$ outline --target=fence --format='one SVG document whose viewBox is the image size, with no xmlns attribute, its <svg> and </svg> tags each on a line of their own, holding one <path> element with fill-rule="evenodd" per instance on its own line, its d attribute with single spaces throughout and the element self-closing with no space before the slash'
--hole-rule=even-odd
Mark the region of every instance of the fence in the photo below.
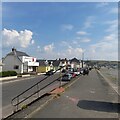
<svg viewBox="0 0 120 120">
<path fill-rule="evenodd" d="M 62 76 L 60 71 L 60 76 L 56 79 L 47 84 L 46 84 L 43 86 L 41 85 L 42 83 L 43 82 L 48 78 L 52 76 L 52 75 L 50 76 L 48 76 L 44 78 L 40 81 L 24 91 L 12 99 L 11 103 L 13 107 L 13 112 L 15 112 L 27 106 L 28 104 L 37 99 L 44 94 L 45 94 L 45 90 L 44 92 L 41 92 L 41 91 L 55 82 L 59 80 L 60 80 L 60 82 L 59 86 L 61 86 L 61 78 Z M 64 66 L 59 69 L 57 70 L 56 71 L 53 75 L 54 75 L 57 71 L 62 69 Z"/>
</svg>

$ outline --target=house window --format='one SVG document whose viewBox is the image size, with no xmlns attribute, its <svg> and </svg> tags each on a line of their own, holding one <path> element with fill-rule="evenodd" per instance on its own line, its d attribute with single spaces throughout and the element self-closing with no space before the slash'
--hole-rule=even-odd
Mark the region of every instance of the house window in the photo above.
<svg viewBox="0 0 120 120">
<path fill-rule="evenodd" d="M 14 65 L 14 69 L 19 69 L 19 66 L 18 65 Z"/>
</svg>

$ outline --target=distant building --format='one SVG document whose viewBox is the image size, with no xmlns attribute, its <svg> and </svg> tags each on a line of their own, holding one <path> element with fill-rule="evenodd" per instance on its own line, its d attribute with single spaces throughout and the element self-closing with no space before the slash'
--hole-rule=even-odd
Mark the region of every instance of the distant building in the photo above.
<svg viewBox="0 0 120 120">
<path fill-rule="evenodd" d="M 80 68 L 80 61 L 78 59 L 74 58 L 70 60 L 71 68 L 76 68 L 74 69 Z"/>
<path fill-rule="evenodd" d="M 31 57 L 25 53 L 20 51 L 18 51 L 14 48 L 12 48 L 12 52 L 8 53 L 5 58 L 4 58 L 2 62 L 3 62 L 4 66 L 3 67 L 3 71 L 5 71 L 12 70 L 17 72 L 18 73 L 24 73 L 33 72 L 37 72 L 37 67 L 40 65 L 38 64 L 40 63 L 36 62 L 36 58 L 35 57 Z"/>
<path fill-rule="evenodd" d="M 37 70 L 39 73 L 44 73 L 49 71 L 50 70 L 54 70 L 55 71 L 59 69 L 60 67 L 60 60 L 56 60 L 58 59 L 54 60 L 37 60 L 38 63 L 39 61 L 39 66 Z"/>
<path fill-rule="evenodd" d="M 37 68 L 37 72 L 42 73 L 48 72 L 49 70 L 54 69 L 53 66 L 53 62 L 46 60 L 37 60 L 38 63 L 39 61 L 39 67 Z"/>
<path fill-rule="evenodd" d="M 67 60 L 67 58 L 64 59 L 59 59 L 60 62 L 60 65 L 58 65 L 63 67 L 63 69 L 67 69 L 70 66 L 70 61 L 69 60 Z M 64 67 L 63 66 L 64 66 Z"/>
<path fill-rule="evenodd" d="M 53 63 L 54 70 L 58 70 L 60 67 L 60 60 L 54 60 Z"/>
</svg>

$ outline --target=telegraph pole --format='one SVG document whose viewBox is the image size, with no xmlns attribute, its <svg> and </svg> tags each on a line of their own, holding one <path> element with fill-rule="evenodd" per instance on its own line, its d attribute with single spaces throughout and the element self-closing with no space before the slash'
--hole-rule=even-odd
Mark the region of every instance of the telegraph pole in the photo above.
<svg viewBox="0 0 120 120">
<path fill-rule="evenodd" d="M 83 68 L 84 56 L 84 52 L 82 52 L 82 68 Z"/>
</svg>

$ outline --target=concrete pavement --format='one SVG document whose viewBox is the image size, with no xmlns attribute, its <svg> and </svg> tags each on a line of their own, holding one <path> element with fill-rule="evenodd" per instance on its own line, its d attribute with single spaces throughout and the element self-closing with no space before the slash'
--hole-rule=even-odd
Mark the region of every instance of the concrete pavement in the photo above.
<svg viewBox="0 0 120 120">
<path fill-rule="evenodd" d="M 14 82 L 14 80 L 6 84 L 6 82 L 2 84 L 2 107 L 3 117 L 5 117 L 12 113 L 12 109 L 13 109 L 11 105 L 11 102 L 12 98 L 13 98 L 22 92 L 36 83 L 46 77 L 47 76 L 42 75 L 41 76 L 37 76 L 33 78 L 29 78 L 24 80 L 18 80 L 20 81 L 15 80 Z M 48 78 L 41 83 L 39 87 L 41 87 L 41 88 L 52 81 L 58 78 L 59 76 L 59 74 L 55 74 L 55 75 Z M 43 90 L 43 92 L 42 90 L 40 94 L 44 94 L 46 92 L 50 91 L 51 89 L 55 89 L 54 88 L 59 86 L 59 82 L 55 83 L 50 86 L 46 89 Z M 29 94 L 33 92 L 33 91 L 37 89 L 35 88 L 33 89 L 23 96 L 24 97 L 25 97 Z"/>
<path fill-rule="evenodd" d="M 118 95 L 100 75 L 94 70 L 92 70 L 88 76 L 80 76 L 78 80 L 70 87 L 59 97 L 50 101 L 50 103 L 42 109 L 28 115 L 28 118 L 118 118 Z"/>
</svg>

